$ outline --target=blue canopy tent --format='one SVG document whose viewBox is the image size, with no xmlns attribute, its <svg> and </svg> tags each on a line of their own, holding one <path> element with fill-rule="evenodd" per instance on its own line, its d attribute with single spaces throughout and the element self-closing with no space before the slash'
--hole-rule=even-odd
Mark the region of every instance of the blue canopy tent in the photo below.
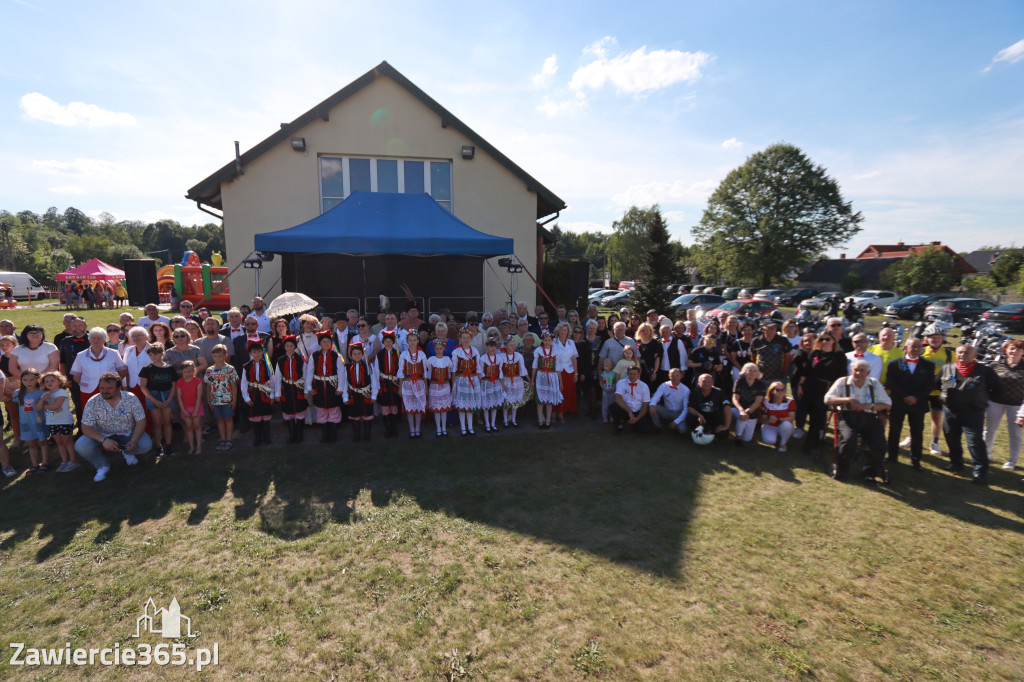
<svg viewBox="0 0 1024 682">
<path fill-rule="evenodd" d="M 434 311 L 445 306 L 455 312 L 483 309 L 483 259 L 513 253 L 513 239 L 484 234 L 464 223 L 426 194 L 355 192 L 328 212 L 292 228 L 254 235 L 256 252 L 283 254 L 282 281 L 284 290 L 301 291 L 320 301 L 329 313 L 355 308 L 362 313 L 377 311 L 374 302 L 383 293 L 395 303 L 406 300 L 405 288 L 413 292 L 413 301 L 421 310 Z"/>
</svg>

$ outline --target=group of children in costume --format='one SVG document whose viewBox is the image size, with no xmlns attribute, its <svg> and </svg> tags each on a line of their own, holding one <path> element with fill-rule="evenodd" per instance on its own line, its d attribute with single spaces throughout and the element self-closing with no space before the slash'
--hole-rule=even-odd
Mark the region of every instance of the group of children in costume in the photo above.
<svg viewBox="0 0 1024 682">
<path fill-rule="evenodd" d="M 251 359 L 243 366 L 238 389 L 254 428 L 256 445 L 270 442 L 269 426 L 275 403 L 279 403 L 291 443 L 302 443 L 307 410 L 315 408 L 315 422 L 322 425 L 322 442 L 335 442 L 344 411 L 353 428 L 353 441 L 370 440 L 376 404 L 388 438 L 397 436 L 401 411 L 406 415 L 410 439 L 420 438 L 422 417 L 433 414 L 436 438 L 447 436 L 447 412 L 456 410 L 462 435 L 475 434 L 473 412 L 482 411 L 486 432 L 496 431 L 498 412 L 502 412 L 504 427 L 518 427 L 518 410 L 531 397 L 530 385 L 537 385 L 538 415 L 543 425 L 545 410 L 549 422 L 551 406 L 561 403 L 560 383 L 551 358 L 546 359 L 542 347 L 533 360 L 535 379 L 531 382 L 523 356 L 515 350 L 515 341 L 510 337 L 500 352 L 496 340 L 487 340 L 484 354 L 472 347 L 470 333 L 463 331 L 458 345 L 447 358 L 444 339 L 433 340 L 433 355 L 420 348 L 417 334 L 406 336 L 407 350 L 398 351 L 396 331 L 381 332 L 382 347 L 372 360 L 365 358 L 361 342 L 352 343 L 347 347 L 348 359 L 341 358 L 330 330 L 318 333 L 319 349 L 310 354 L 303 353 L 296 335 L 282 338 L 283 352 L 272 367 L 263 344 L 252 340 L 247 347 Z M 545 335 L 544 342 L 550 351 L 550 337 Z"/>
</svg>

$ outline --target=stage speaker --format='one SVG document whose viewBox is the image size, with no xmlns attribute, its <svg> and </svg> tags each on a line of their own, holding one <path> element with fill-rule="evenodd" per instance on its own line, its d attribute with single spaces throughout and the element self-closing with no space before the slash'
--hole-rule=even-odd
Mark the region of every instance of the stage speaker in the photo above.
<svg viewBox="0 0 1024 682">
<path fill-rule="evenodd" d="M 570 295 L 570 300 L 575 303 L 582 299 L 586 300 L 589 292 L 589 262 L 582 260 L 575 260 L 571 262 L 570 283 L 569 291 Z"/>
<path fill-rule="evenodd" d="M 123 264 L 126 277 L 126 285 L 130 306 L 143 306 L 149 303 L 159 303 L 159 293 L 157 283 L 155 261 L 151 259 L 126 259 Z"/>
</svg>

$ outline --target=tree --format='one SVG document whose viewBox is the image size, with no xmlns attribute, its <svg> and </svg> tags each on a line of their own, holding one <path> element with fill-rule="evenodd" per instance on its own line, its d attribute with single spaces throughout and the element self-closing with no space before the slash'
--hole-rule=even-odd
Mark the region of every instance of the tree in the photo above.
<svg viewBox="0 0 1024 682">
<path fill-rule="evenodd" d="M 622 219 L 613 223 L 614 232 L 608 240 L 606 248 L 610 272 L 613 280 L 628 279 L 639 279 L 645 261 L 643 256 L 649 245 L 647 236 L 648 210 L 642 210 L 634 206 L 625 212 Z"/>
<path fill-rule="evenodd" d="M 133 244 L 127 243 L 117 243 L 110 248 L 109 255 L 110 260 L 108 262 L 115 267 L 123 269 L 125 259 L 141 259 L 145 257 L 139 248 Z"/>
<path fill-rule="evenodd" d="M 1016 248 L 1010 248 L 1003 251 L 998 257 L 992 265 L 990 276 L 1000 287 L 1007 287 L 1014 283 L 1024 262 L 1024 249 Z"/>
<path fill-rule="evenodd" d="M 911 254 L 890 266 L 880 275 L 883 285 L 905 293 L 920 292 L 938 292 L 947 291 L 959 284 L 962 274 L 954 258 L 947 252 L 938 248 L 930 248 Z"/>
<path fill-rule="evenodd" d="M 644 261 L 640 272 L 641 284 L 637 286 L 633 299 L 635 309 L 643 311 L 654 309 L 664 314 L 669 313 L 669 307 L 673 297 L 664 289 L 676 279 L 676 250 L 670 241 L 667 226 L 660 212 L 660 207 L 656 204 L 650 208 L 638 211 L 645 223 L 646 248 L 643 253 Z M 634 207 L 629 211 L 639 210 Z"/>
<path fill-rule="evenodd" d="M 702 272 L 717 271 L 730 281 L 752 281 L 766 287 L 821 251 L 842 244 L 858 232 L 863 219 L 860 212 L 853 212 L 851 204 L 843 201 L 837 181 L 828 176 L 825 168 L 814 164 L 795 146 L 780 142 L 750 156 L 744 164 L 730 172 L 711 196 L 700 223 L 692 229 L 697 243 L 697 262 Z"/>
</svg>

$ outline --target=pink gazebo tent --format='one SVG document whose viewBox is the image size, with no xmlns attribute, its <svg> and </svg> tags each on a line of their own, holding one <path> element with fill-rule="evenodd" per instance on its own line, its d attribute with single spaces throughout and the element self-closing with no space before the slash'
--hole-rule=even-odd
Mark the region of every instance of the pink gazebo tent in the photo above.
<svg viewBox="0 0 1024 682">
<path fill-rule="evenodd" d="M 57 275 L 57 281 L 81 280 L 90 281 L 102 281 L 125 280 L 125 272 L 96 258 L 94 258 L 89 261 Z"/>
</svg>

